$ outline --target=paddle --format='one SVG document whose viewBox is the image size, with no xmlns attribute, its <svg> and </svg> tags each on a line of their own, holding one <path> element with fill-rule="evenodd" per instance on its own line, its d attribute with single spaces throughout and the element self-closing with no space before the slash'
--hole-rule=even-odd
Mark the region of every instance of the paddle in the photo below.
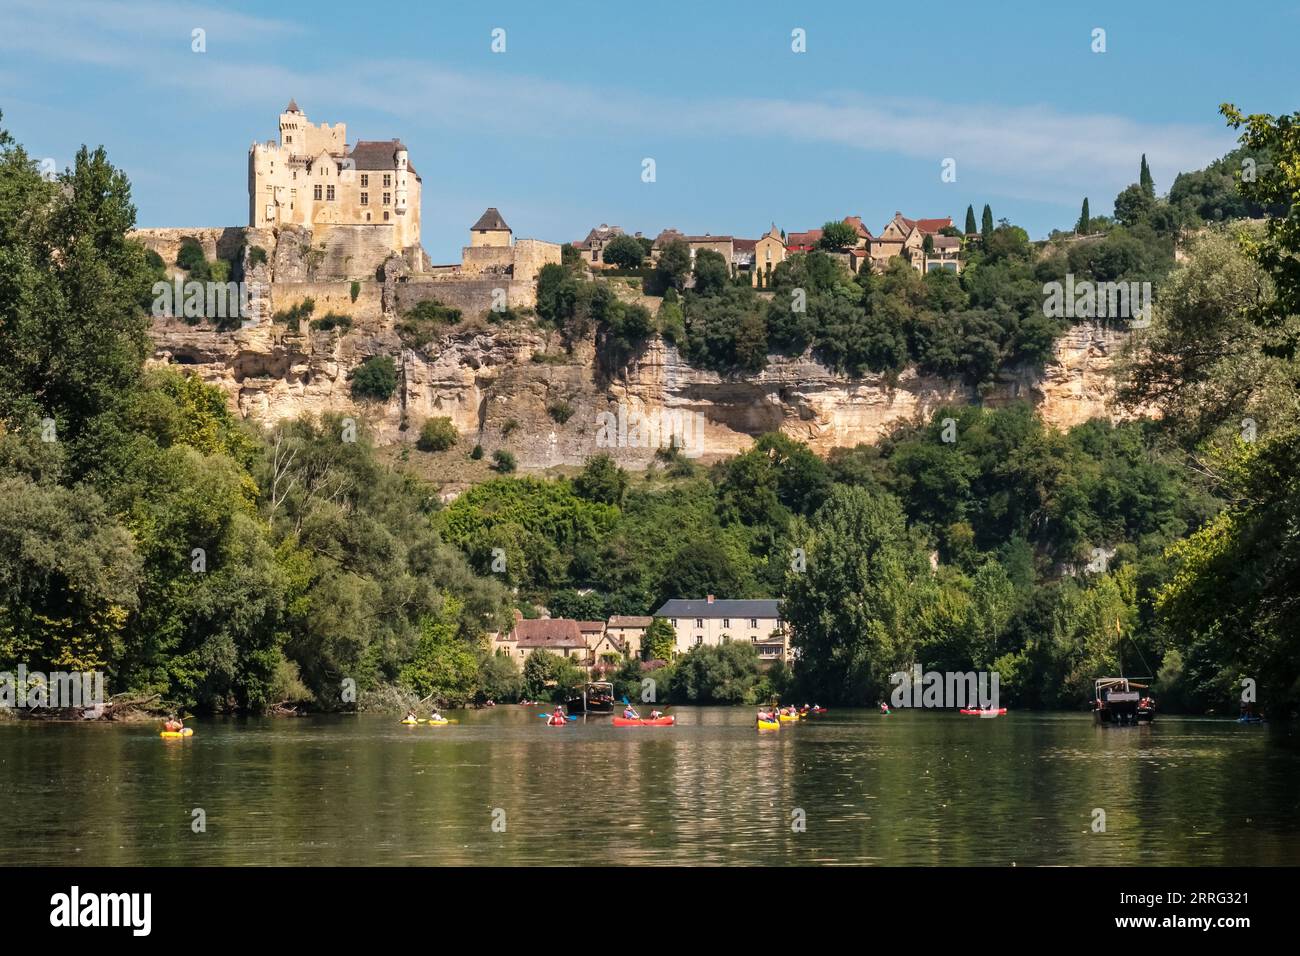
<svg viewBox="0 0 1300 956">
<path fill-rule="evenodd" d="M 553 716 L 553 714 L 547 713 L 541 713 L 536 716 L 544 718 L 549 718 Z M 569 721 L 576 721 L 578 717 L 574 716 L 570 716 L 566 715 L 565 719 Z"/>
</svg>

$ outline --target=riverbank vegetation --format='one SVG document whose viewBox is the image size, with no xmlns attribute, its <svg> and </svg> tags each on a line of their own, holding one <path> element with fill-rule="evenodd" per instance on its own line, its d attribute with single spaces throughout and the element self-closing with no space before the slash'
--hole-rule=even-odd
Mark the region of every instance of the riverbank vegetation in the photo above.
<svg viewBox="0 0 1300 956">
<path fill-rule="evenodd" d="M 1041 315 L 1042 284 L 1069 271 L 1099 279 L 1159 279 L 1155 317 L 1128 361 L 1121 399 L 1133 412 L 1160 406 L 1163 418 L 1049 430 L 1026 405 L 940 409 L 874 443 L 819 456 L 784 434 L 761 435 L 751 450 L 706 468 L 670 449 L 648 473 L 631 475 L 598 455 L 574 478 L 517 477 L 509 451 L 498 452 L 497 475 L 442 507 L 435 488 L 381 462 L 363 425 L 338 415 L 256 430 L 232 415 L 222 392 L 175 368 L 148 368 L 147 292 L 156 268 L 125 235 L 135 220 L 128 183 L 100 151 L 82 150 L 59 182 L 46 182 L 22 148 L 0 133 L 0 537 L 0 669 L 106 670 L 112 691 L 159 696 L 185 709 L 261 711 L 287 700 L 335 710 L 398 694 L 450 703 L 557 694 L 581 677 L 572 662 L 544 653 L 516 662 L 494 654 L 486 635 L 510 627 L 511 614 L 648 614 L 669 597 L 780 597 L 799 657 L 794 667 L 762 671 L 748 643 L 701 648 L 648 672 L 639 661 L 619 662 L 613 675 L 620 693 L 635 694 L 650 676 L 664 701 L 737 704 L 784 693 L 835 704 L 873 703 L 897 669 L 995 670 L 1011 706 L 1078 707 L 1098 673 L 1158 673 L 1166 703 L 1196 711 L 1234 709 L 1243 679 L 1255 681 L 1266 707 L 1291 708 L 1300 689 L 1294 587 L 1300 556 L 1300 449 L 1296 255 L 1300 248 L 1295 118 L 1238 117 L 1247 154 L 1277 158 L 1241 187 L 1242 208 L 1278 212 L 1261 230 L 1227 226 L 1198 235 L 1174 268 L 1172 236 L 1227 209 L 1221 168 L 1158 200 L 1142 181 L 1117 209 L 1116 221 L 1087 217 L 1100 238 L 1035 250 L 1016 226 L 989 223 L 962 279 L 897 270 L 854 278 L 821 252 L 795 258 L 776 271 L 770 302 L 708 271 L 693 289 L 669 274 L 668 330 L 693 361 L 725 371 L 760 369 L 770 351 L 812 350 L 834 368 L 892 374 L 909 363 L 982 385 L 1007 364 L 1039 359 L 1059 329 Z M 548 265 L 536 311 L 571 338 L 596 333 L 612 372 L 657 328 L 648 311 Z M 357 396 L 381 399 L 396 386 L 392 362 L 362 366 L 351 382 Z M 776 307 L 781 293 L 806 290 L 807 313 Z M 426 440 L 442 447 L 457 438 L 444 428 Z"/>
</svg>

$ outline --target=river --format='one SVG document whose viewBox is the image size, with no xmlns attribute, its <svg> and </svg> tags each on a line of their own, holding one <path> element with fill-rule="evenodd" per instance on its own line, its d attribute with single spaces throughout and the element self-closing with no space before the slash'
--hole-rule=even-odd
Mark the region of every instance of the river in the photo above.
<svg viewBox="0 0 1300 956">
<path fill-rule="evenodd" d="M 864 865 L 1275 865 L 1300 863 L 1300 752 L 1285 729 L 1219 720 L 1162 716 L 1151 727 L 1095 727 L 1087 714 L 1014 713 L 993 720 L 945 713 L 842 711 L 760 736 L 748 708 L 674 708 L 680 723 L 672 728 L 614 728 L 605 717 L 549 728 L 534 707 L 505 706 L 455 714 L 459 725 L 406 727 L 377 716 L 197 721 L 190 740 L 161 740 L 152 724 L 0 722 L 0 865 L 217 865 L 853 864 Z"/>
</svg>

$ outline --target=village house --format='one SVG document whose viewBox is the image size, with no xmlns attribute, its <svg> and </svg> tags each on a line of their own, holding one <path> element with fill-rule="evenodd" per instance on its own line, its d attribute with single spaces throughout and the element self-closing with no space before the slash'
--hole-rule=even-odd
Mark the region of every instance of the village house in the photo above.
<svg viewBox="0 0 1300 956">
<path fill-rule="evenodd" d="M 607 622 L 606 635 L 620 646 L 627 657 L 641 657 L 645 633 L 654 619 L 649 616 L 611 616 Z"/>
<path fill-rule="evenodd" d="M 697 646 L 716 646 L 728 641 L 749 641 L 755 646 L 762 662 L 790 661 L 788 643 L 779 612 L 779 601 L 775 599 L 716 599 L 713 594 L 702 600 L 670 599 L 654 612 L 654 617 L 666 619 L 676 634 L 675 653 L 682 654 Z"/>
<path fill-rule="evenodd" d="M 526 619 L 516 610 L 514 627 L 509 633 L 498 635 L 495 649 L 501 651 L 515 659 L 521 666 L 529 654 L 539 650 L 570 658 L 578 666 L 585 666 L 589 655 L 587 639 L 575 620 L 550 618 Z"/>
<path fill-rule="evenodd" d="M 718 252 L 729 265 L 733 262 L 734 242 L 732 236 L 715 236 L 708 234 L 701 236 L 686 235 L 675 229 L 669 228 L 662 231 L 653 242 L 651 250 L 651 265 L 656 263 L 665 246 L 674 241 L 685 242 L 690 247 L 692 265 L 698 252 L 705 249 Z"/>
<path fill-rule="evenodd" d="M 347 143 L 345 123 L 312 125 L 292 98 L 279 118 L 279 139 L 251 145 L 248 162 L 249 226 L 266 230 L 285 225 L 305 226 L 322 236 L 333 228 L 364 229 L 367 243 L 375 242 L 397 253 L 420 244 L 421 179 L 410 160 L 408 148 L 396 139 Z"/>
<path fill-rule="evenodd" d="M 581 253 L 584 260 L 588 265 L 594 268 L 606 268 L 603 255 L 605 246 L 616 237 L 625 234 L 624 230 L 617 226 L 610 226 L 603 223 L 598 227 L 591 229 L 586 238 L 578 242 L 572 243 L 573 247 Z"/>
<path fill-rule="evenodd" d="M 896 257 L 903 258 L 915 269 L 923 273 L 943 269 L 960 272 L 960 239 L 943 235 L 942 230 L 953 228 L 951 217 L 912 220 L 897 212 L 870 246 L 873 269 L 882 270 L 887 267 L 889 259 Z"/>
</svg>

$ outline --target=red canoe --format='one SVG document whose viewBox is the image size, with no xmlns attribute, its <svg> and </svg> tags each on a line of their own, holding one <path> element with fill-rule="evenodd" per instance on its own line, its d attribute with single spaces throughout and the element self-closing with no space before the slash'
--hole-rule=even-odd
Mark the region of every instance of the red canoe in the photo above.
<svg viewBox="0 0 1300 956">
<path fill-rule="evenodd" d="M 664 716 L 653 719 L 642 718 L 638 719 L 630 719 L 616 716 L 612 720 L 613 726 L 672 726 L 675 722 L 675 716 Z"/>
<path fill-rule="evenodd" d="M 959 713 L 966 715 L 1004 715 L 1008 712 L 1006 708 L 1000 708 L 995 710 L 991 709 L 987 710 L 971 709 L 961 709 Z"/>
</svg>

